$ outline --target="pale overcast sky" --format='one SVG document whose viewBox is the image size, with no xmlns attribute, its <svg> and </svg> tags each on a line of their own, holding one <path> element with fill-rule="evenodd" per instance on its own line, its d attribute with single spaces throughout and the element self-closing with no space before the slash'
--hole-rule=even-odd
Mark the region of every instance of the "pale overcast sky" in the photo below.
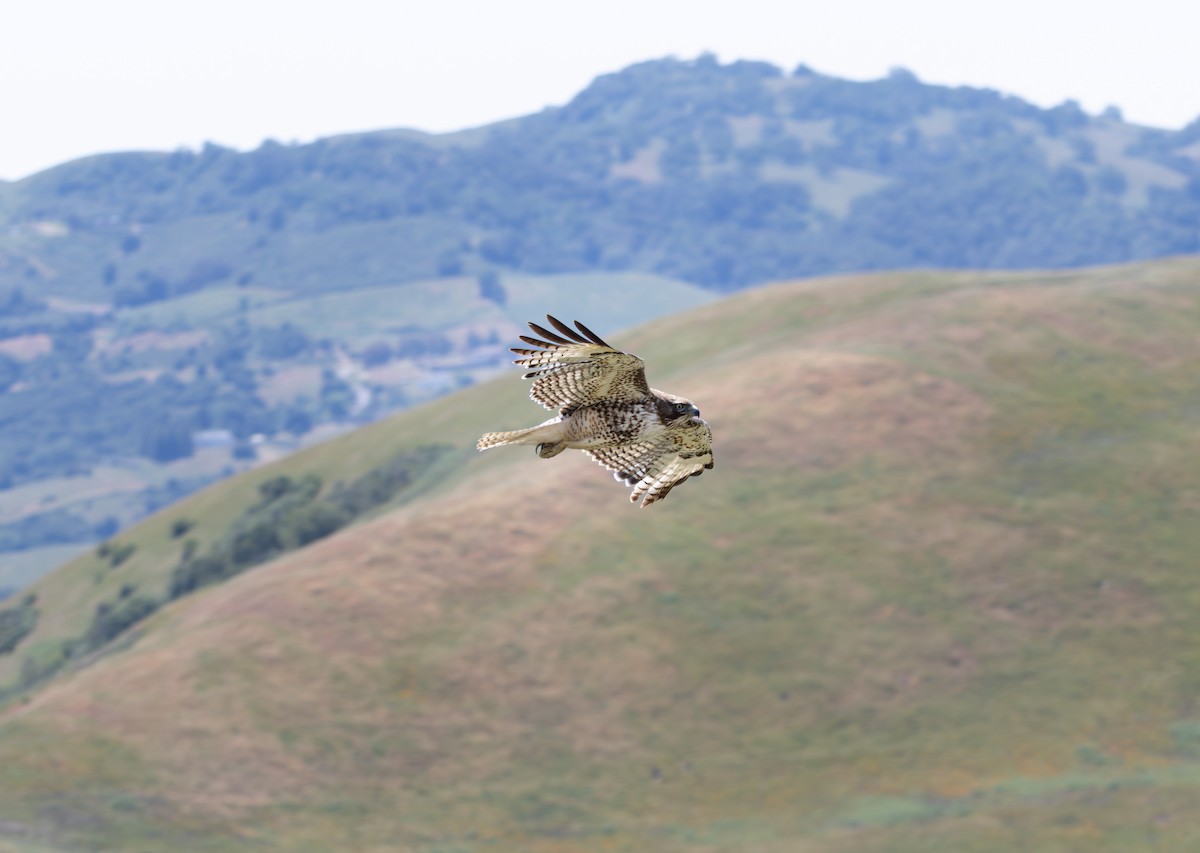
<svg viewBox="0 0 1200 853">
<path fill-rule="evenodd" d="M 1116 3 L 1103 0 L 848 0 L 788 3 L 783 0 L 606 0 L 602 3 L 559 0 L 414 0 L 393 2 L 285 0 L 5 0 L 0 7 L 0 178 L 14 180 L 69 159 L 103 151 L 196 148 L 206 140 L 246 150 L 269 138 L 301 142 L 337 133 L 399 126 L 446 132 L 563 104 L 595 77 L 638 61 L 672 55 L 688 59 L 710 50 L 722 61 L 760 58 L 790 70 L 802 62 L 821 72 L 853 79 L 874 79 L 901 65 L 928 82 L 994 88 L 1048 107 L 1072 97 L 1093 113 L 1116 104 L 1132 122 L 1177 129 L 1200 116 L 1200 1 L 1152 0 Z"/>
</svg>

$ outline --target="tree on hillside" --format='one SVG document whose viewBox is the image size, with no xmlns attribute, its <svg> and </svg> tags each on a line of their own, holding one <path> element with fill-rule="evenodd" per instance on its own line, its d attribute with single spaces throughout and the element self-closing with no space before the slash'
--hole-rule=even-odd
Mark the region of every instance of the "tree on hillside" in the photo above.
<svg viewBox="0 0 1200 853">
<path fill-rule="evenodd" d="M 6 390 L 20 378 L 22 370 L 20 362 L 3 353 L 0 353 L 0 394 Z"/>
<path fill-rule="evenodd" d="M 281 360 L 292 358 L 305 351 L 311 344 L 309 337 L 299 328 L 288 321 L 277 327 L 258 327 L 253 330 L 256 350 L 260 356 L 268 359 Z"/>
<path fill-rule="evenodd" d="M 28 296 L 21 287 L 16 287 L 5 297 L 0 299 L 0 317 L 14 317 L 32 314 L 44 311 L 46 307 L 45 302 Z"/>
<path fill-rule="evenodd" d="M 20 643 L 36 626 L 38 618 L 38 611 L 36 607 L 37 595 L 27 595 L 21 604 L 17 607 L 0 611 L 0 655 L 8 654 L 14 651 Z"/>
<path fill-rule="evenodd" d="M 436 262 L 437 275 L 446 277 L 460 275 L 463 270 L 462 260 L 459 254 L 454 251 L 446 251 L 439 255 Z"/>
<path fill-rule="evenodd" d="M 508 298 L 499 276 L 494 270 L 486 270 L 478 276 L 479 295 L 483 299 L 494 303 L 499 306 L 504 306 Z"/>
<path fill-rule="evenodd" d="M 363 349 L 362 356 L 363 364 L 367 367 L 374 367 L 382 365 L 391 360 L 393 354 L 392 347 L 386 341 L 375 341 Z"/>
<path fill-rule="evenodd" d="M 158 462 L 166 462 L 192 456 L 194 452 L 194 443 L 190 425 L 178 420 L 150 424 L 144 432 L 140 447 L 142 454 Z"/>
</svg>

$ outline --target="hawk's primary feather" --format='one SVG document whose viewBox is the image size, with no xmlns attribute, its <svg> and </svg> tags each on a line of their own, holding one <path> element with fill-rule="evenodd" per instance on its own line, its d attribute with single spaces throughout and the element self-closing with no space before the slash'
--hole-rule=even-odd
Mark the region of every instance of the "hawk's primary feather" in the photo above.
<svg viewBox="0 0 1200 853">
<path fill-rule="evenodd" d="M 576 332 L 548 314 L 547 319 L 563 335 L 559 335 L 531 322 L 530 328 L 547 340 L 521 335 L 521 340 L 540 349 L 511 348 L 513 352 L 523 357 L 513 363 L 527 369 L 525 377 L 535 379 L 530 391 L 531 398 L 550 410 L 558 409 L 564 416 L 577 408 L 602 401 L 634 401 L 643 399 L 651 393 L 644 374 L 644 362 L 636 356 L 616 350 L 576 320 L 580 332 Z"/>
</svg>

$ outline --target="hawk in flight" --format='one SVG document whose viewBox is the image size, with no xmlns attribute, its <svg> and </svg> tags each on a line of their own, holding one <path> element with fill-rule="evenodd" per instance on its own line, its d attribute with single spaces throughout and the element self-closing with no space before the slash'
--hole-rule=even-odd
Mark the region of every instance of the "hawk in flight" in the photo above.
<svg viewBox="0 0 1200 853">
<path fill-rule="evenodd" d="M 637 356 L 614 349 L 577 320 L 573 329 L 548 314 L 547 320 L 557 333 L 530 322 L 529 327 L 542 339 L 521 335 L 521 340 L 538 349 L 512 348 L 521 357 L 513 363 L 528 370 L 524 378 L 534 378 L 530 398 L 558 414 L 540 425 L 515 431 L 485 433 L 476 444 L 480 451 L 503 445 L 535 445 L 539 457 L 550 458 L 567 449 L 580 449 L 614 473 L 616 478 L 633 487 L 630 499 L 644 508 L 665 497 L 676 484 L 714 467 L 710 428 L 692 401 L 649 388 L 644 371 L 644 362 Z"/>
</svg>

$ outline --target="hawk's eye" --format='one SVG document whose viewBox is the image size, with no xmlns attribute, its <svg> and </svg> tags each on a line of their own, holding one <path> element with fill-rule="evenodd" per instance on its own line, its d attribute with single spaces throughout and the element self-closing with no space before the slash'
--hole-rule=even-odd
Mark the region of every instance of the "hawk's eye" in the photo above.
<svg viewBox="0 0 1200 853">
<path fill-rule="evenodd" d="M 676 403 L 675 408 L 676 412 L 681 413 L 686 412 L 690 410 L 690 405 L 686 403 Z"/>
</svg>

